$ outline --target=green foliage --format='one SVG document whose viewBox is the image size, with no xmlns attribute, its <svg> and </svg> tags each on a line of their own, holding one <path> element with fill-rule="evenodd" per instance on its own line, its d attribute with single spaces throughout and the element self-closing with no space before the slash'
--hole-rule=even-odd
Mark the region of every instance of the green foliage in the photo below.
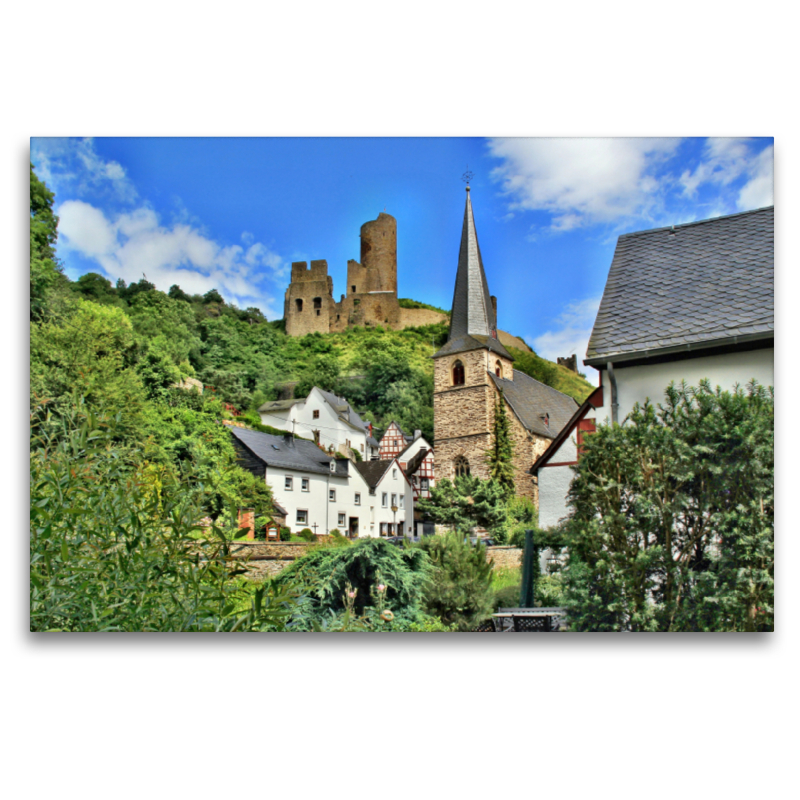
<svg viewBox="0 0 800 800">
<path fill-rule="evenodd" d="M 46 313 L 49 295 L 53 289 L 63 278 L 63 271 L 55 256 L 55 246 L 57 239 L 57 229 L 58 219 L 53 212 L 54 195 L 36 175 L 31 164 L 30 169 L 30 319 L 41 319 Z"/>
<path fill-rule="evenodd" d="M 504 497 L 508 499 L 514 495 L 515 487 L 513 457 L 514 447 L 511 435 L 510 422 L 505 407 L 502 390 L 495 403 L 495 411 L 491 446 L 485 455 L 490 477 L 503 491 Z"/>
<path fill-rule="evenodd" d="M 121 446 L 110 425 L 79 409 L 62 417 L 60 435 L 54 436 L 45 410 L 37 407 L 31 424 L 30 625 L 33 631 L 184 631 L 283 630 L 295 606 L 295 588 L 287 581 L 277 591 L 274 587 L 243 588 L 227 565 L 226 525 L 212 527 L 210 540 L 198 539 L 198 521 L 202 515 L 202 488 L 188 489 L 185 477 L 166 467 L 146 463 L 138 448 Z"/>
<path fill-rule="evenodd" d="M 458 476 L 452 481 L 445 479 L 440 481 L 431 489 L 430 498 L 420 500 L 417 504 L 417 508 L 423 516 L 437 523 L 450 526 L 454 530 L 464 535 L 476 526 L 485 528 L 493 534 L 504 535 L 507 518 L 506 511 L 505 493 L 499 485 L 492 481 L 486 481 L 474 476 Z"/>
<path fill-rule="evenodd" d="M 317 542 L 317 538 L 311 529 L 307 528 L 303 528 L 298 535 L 299 538 L 306 542 L 313 543 Z"/>
<path fill-rule="evenodd" d="M 459 630 L 469 630 L 482 620 L 490 616 L 493 610 L 492 568 L 487 559 L 485 546 L 480 543 L 473 546 L 457 533 L 444 536 L 423 537 L 417 547 L 427 554 L 433 566 L 424 587 L 423 608 L 427 613 L 440 619 L 443 624 L 455 627 Z"/>
<path fill-rule="evenodd" d="M 280 540 L 284 542 L 290 541 L 292 536 L 291 531 L 289 527 L 280 527 Z"/>
<path fill-rule="evenodd" d="M 359 629 L 394 630 L 402 629 L 412 622 L 424 622 L 420 607 L 423 583 L 430 569 L 429 558 L 418 548 L 399 548 L 380 539 L 364 538 L 356 541 L 350 547 L 314 549 L 285 569 L 273 581 L 276 587 L 301 585 L 303 593 L 298 612 L 292 624 L 297 630 L 343 630 L 342 615 L 349 610 L 349 620 L 367 615 Z M 387 621 L 377 619 L 386 610 L 391 612 Z M 356 592 L 352 598 L 347 598 L 347 591 Z M 399 627 L 386 626 L 383 622 L 391 622 Z"/>
<path fill-rule="evenodd" d="M 507 347 L 509 352 L 514 360 L 514 369 L 523 372 L 541 382 L 556 389 L 581 403 L 588 397 L 595 388 L 585 378 L 564 367 L 544 359 L 532 352 L 525 351 L 511 347 Z"/>
<path fill-rule="evenodd" d="M 575 630 L 773 630 L 774 621 L 774 405 L 772 392 L 754 384 L 731 393 L 712 390 L 705 381 L 697 388 L 669 386 L 663 406 L 636 406 L 623 425 L 601 426 L 587 441 L 569 494 L 572 511 L 564 532 L 570 559 L 564 573 L 566 601 Z"/>
<path fill-rule="evenodd" d="M 400 307 L 410 309 L 425 309 L 435 311 L 444 314 L 450 315 L 450 312 L 435 306 L 407 298 L 399 298 L 398 301 Z"/>
</svg>

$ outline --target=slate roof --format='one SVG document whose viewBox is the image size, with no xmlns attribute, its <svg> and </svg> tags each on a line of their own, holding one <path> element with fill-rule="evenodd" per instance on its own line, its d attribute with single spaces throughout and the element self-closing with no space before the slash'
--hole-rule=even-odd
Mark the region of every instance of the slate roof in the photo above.
<svg viewBox="0 0 800 800">
<path fill-rule="evenodd" d="M 497 387 L 503 391 L 504 397 L 524 426 L 531 432 L 547 438 L 553 439 L 570 420 L 579 406 L 574 399 L 536 380 L 524 373 L 514 370 L 512 380 L 497 377 L 493 372 L 488 372 Z M 541 416 L 545 414 L 549 415 L 549 423 Z"/>
<path fill-rule="evenodd" d="M 430 451 L 428 448 L 423 448 L 407 462 L 405 471 L 407 475 L 413 475 L 418 470 L 424 459 Z"/>
<path fill-rule="evenodd" d="M 291 409 L 300 400 L 292 399 L 287 400 L 271 401 L 266 402 L 257 410 L 266 412 L 271 411 L 283 411 Z"/>
<path fill-rule="evenodd" d="M 330 474 L 330 462 L 336 461 L 335 475 L 344 477 L 348 476 L 348 461 L 344 459 L 335 459 L 327 454 L 312 442 L 264 433 L 243 428 L 231 427 L 229 429 L 232 435 L 257 458 L 268 466 L 322 474 Z"/>
<path fill-rule="evenodd" d="M 774 206 L 751 211 L 683 225 L 631 233 L 619 237 L 584 363 L 591 364 L 643 356 L 645 352 L 719 344 L 734 337 L 757 338 L 774 338 Z"/>
<path fill-rule="evenodd" d="M 395 459 L 386 459 L 382 460 L 374 460 L 358 462 L 354 464 L 356 470 L 363 476 L 371 491 L 375 491 L 374 490 L 394 460 Z"/>
<path fill-rule="evenodd" d="M 496 334 L 497 322 L 482 261 L 472 209 L 469 186 L 467 188 L 466 202 L 448 338 L 447 343 L 436 353 L 434 357 L 485 347 L 507 358 L 511 358 Z"/>
</svg>

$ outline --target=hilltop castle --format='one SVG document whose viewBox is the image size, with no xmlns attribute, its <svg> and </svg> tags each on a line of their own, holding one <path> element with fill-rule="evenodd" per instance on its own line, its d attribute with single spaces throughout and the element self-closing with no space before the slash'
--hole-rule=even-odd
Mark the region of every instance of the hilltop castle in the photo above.
<svg viewBox="0 0 800 800">
<path fill-rule="evenodd" d="M 400 307 L 397 292 L 397 221 L 390 215 L 381 212 L 377 218 L 361 226 L 361 261 L 349 260 L 347 267 L 347 293 L 336 303 L 333 298 L 333 280 L 328 274 L 327 260 L 312 260 L 309 267 L 306 262 L 292 262 L 291 282 L 286 292 L 284 315 L 287 335 L 300 336 L 316 332 L 323 333 L 338 332 L 354 326 L 381 326 L 397 330 L 412 326 L 426 325 L 447 320 L 446 315 L 426 309 L 406 309 Z"/>
</svg>

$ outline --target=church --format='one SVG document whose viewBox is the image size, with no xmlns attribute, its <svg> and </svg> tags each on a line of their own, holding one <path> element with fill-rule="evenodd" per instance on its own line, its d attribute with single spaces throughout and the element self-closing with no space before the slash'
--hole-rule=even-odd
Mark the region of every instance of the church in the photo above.
<svg viewBox="0 0 800 800">
<path fill-rule="evenodd" d="M 469 474 L 485 479 L 489 477 L 485 456 L 491 445 L 495 410 L 498 399 L 503 402 L 510 422 L 514 446 L 514 470 L 517 495 L 527 497 L 538 505 L 538 482 L 530 469 L 579 408 L 572 398 L 513 368 L 513 359 L 498 337 L 496 298 L 490 295 L 481 255 L 468 185 L 448 340 L 434 356 L 434 434 L 436 453 L 436 476 L 438 480 Z"/>
</svg>

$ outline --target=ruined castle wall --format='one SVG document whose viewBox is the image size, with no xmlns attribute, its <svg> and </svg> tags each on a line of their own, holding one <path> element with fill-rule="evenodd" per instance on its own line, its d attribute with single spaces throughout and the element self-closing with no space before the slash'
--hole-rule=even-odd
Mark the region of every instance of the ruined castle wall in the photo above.
<svg viewBox="0 0 800 800">
<path fill-rule="evenodd" d="M 426 309 L 409 309 L 400 307 L 399 310 L 399 329 L 411 327 L 425 326 L 442 322 L 449 323 L 449 318 L 447 314 Z"/>
<path fill-rule="evenodd" d="M 286 292 L 284 314 L 287 335 L 300 336 L 313 332 L 328 333 L 335 304 L 332 297 L 333 281 L 327 273 L 327 262 L 323 260 L 311 261 L 310 268 L 306 269 L 306 262 L 293 262 L 292 267 L 292 280 Z"/>
</svg>

